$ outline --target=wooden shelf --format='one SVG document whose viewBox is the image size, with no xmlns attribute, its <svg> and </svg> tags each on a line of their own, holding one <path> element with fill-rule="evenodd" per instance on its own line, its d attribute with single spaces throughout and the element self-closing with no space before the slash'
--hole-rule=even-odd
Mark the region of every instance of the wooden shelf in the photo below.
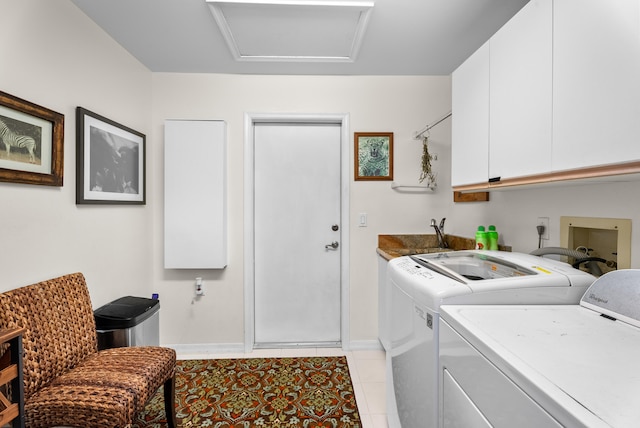
<svg viewBox="0 0 640 428">
<path fill-rule="evenodd" d="M 5 387 L 0 390 L 0 426 L 4 426 L 10 423 L 13 428 L 25 428 L 24 411 L 23 380 L 22 375 L 23 371 L 22 362 L 22 335 L 26 329 L 20 328 L 11 329 L 0 330 L 0 344 L 7 344 L 10 346 L 5 349 L 4 353 L 0 359 L 0 386 Z M 10 395 L 9 389 L 4 386 L 10 384 Z"/>
<path fill-rule="evenodd" d="M 465 193 L 458 191 L 453 191 L 454 196 L 453 198 L 454 202 L 485 202 L 489 201 L 489 192 L 484 191 L 480 192 Z"/>
</svg>

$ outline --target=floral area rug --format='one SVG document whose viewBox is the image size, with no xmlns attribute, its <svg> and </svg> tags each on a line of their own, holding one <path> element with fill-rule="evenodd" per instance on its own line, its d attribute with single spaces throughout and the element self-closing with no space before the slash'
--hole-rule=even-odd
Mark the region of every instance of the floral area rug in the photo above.
<svg viewBox="0 0 640 428">
<path fill-rule="evenodd" d="M 194 360 L 178 361 L 176 369 L 176 415 L 179 427 L 190 428 L 307 427 L 311 428 L 346 427 L 361 427 L 353 388 L 345 356 L 335 357 L 271 358 Z M 131 428 L 167 428 L 162 387 L 138 416 Z"/>
</svg>

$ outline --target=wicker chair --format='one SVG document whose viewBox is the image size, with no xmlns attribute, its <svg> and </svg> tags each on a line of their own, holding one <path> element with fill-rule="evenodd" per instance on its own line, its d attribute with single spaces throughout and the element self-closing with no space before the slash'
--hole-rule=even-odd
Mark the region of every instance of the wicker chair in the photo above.
<svg viewBox="0 0 640 428">
<path fill-rule="evenodd" d="M 129 347 L 98 351 L 95 324 L 89 293 L 83 275 L 75 273 L 6 292 L 0 295 L 0 328 L 24 327 L 23 344 L 23 374 L 26 426 L 30 428 L 42 428 L 58 426 L 89 428 L 121 428 L 130 427 L 136 414 L 163 384 L 168 427 L 176 427 L 174 400 L 174 374 L 176 358 L 174 349 L 158 347 Z"/>
</svg>

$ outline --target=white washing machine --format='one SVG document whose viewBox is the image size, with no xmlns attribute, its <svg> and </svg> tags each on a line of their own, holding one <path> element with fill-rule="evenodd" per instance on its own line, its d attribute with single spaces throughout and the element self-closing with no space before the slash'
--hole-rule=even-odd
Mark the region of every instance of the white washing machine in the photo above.
<svg viewBox="0 0 640 428">
<path fill-rule="evenodd" d="M 442 306 L 440 365 L 443 375 L 440 389 L 442 409 L 441 426 L 447 428 L 504 427 L 532 428 L 547 427 L 596 428 L 628 428 L 640 426 L 640 375 L 637 370 L 640 356 L 640 270 L 621 270 L 604 274 L 587 290 L 579 305 L 560 305 Z"/>
<path fill-rule="evenodd" d="M 469 250 L 401 257 L 390 260 L 387 271 L 388 286 L 391 291 L 390 314 L 390 347 L 387 351 L 387 411 L 389 426 L 393 428 L 436 428 L 438 421 L 438 347 L 440 306 L 444 304 L 576 304 L 595 278 L 562 262 L 519 253 Z"/>
</svg>

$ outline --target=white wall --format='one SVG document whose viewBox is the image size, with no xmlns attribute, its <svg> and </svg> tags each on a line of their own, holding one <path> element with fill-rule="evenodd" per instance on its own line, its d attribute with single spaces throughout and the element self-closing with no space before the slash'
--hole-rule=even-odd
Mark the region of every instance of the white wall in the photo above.
<svg viewBox="0 0 640 428">
<path fill-rule="evenodd" d="M 395 133 L 395 176 L 398 181 L 418 182 L 421 151 L 420 143 L 412 139 L 413 132 L 450 110 L 450 81 L 448 77 L 285 77 L 151 74 L 67 0 L 3 2 L 3 16 L 10 16 L 0 28 L 1 46 L 2 56 L 13 60 L 0 63 L 1 90 L 65 114 L 64 187 L 56 188 L 0 182 L 1 214 L 0 231 L 4 252 L 0 259 L 1 291 L 71 272 L 82 271 L 87 277 L 93 302 L 96 307 L 124 294 L 146 296 L 159 291 L 161 298 L 161 342 L 174 344 L 243 343 L 243 205 L 243 117 L 245 112 L 349 113 L 353 131 L 390 131 Z M 229 266 L 225 271 L 185 272 L 162 269 L 162 167 L 163 121 L 167 118 L 204 119 L 208 118 L 225 119 L 229 125 Z M 147 206 L 75 206 L 75 106 L 84 107 L 147 135 Z M 351 336 L 353 340 L 376 340 L 376 250 L 378 233 L 422 233 L 429 230 L 425 215 L 446 216 L 448 195 L 401 195 L 391 190 L 388 183 L 352 182 L 352 223 L 359 212 L 369 212 L 369 228 L 351 227 Z M 432 131 L 434 150 L 446 148 L 450 137 L 447 125 Z M 192 304 L 195 274 L 203 276 L 209 293 L 199 302 Z M 436 170 L 447 166 L 447 160 L 433 164 Z"/>
<path fill-rule="evenodd" d="M 350 139 L 358 131 L 393 131 L 395 139 L 395 178 L 397 182 L 416 183 L 420 173 L 421 143 L 412 139 L 414 132 L 450 110 L 450 81 L 448 77 L 247 76 L 155 73 L 153 77 L 153 139 L 161 142 L 164 119 L 222 119 L 228 122 L 229 266 L 223 271 L 188 271 L 164 270 L 162 266 L 162 242 L 157 243 L 154 258 L 154 282 L 163 299 L 163 311 L 173 316 L 163 318 L 161 326 L 163 344 L 241 344 L 243 340 L 243 241 L 244 113 L 350 113 Z M 355 182 L 350 174 L 350 299 L 350 338 L 352 342 L 374 341 L 377 336 L 377 276 L 375 251 L 378 234 L 433 233 L 429 226 L 429 219 L 447 217 L 445 232 L 472 238 L 478 224 L 495 224 L 501 234 L 501 242 L 512 246 L 515 251 L 529 252 L 537 247 L 536 221 L 538 216 L 550 217 L 550 239 L 545 246 L 559 245 L 559 219 L 561 215 L 633 218 L 640 221 L 633 184 L 603 184 L 583 186 L 561 186 L 538 189 L 517 189 L 492 193 L 490 203 L 454 203 L 450 184 L 450 119 L 431 130 L 431 151 L 439 156 L 434 166 L 438 174 L 439 187 L 435 194 L 405 194 L 391 190 L 388 182 Z M 194 278 L 201 275 L 206 282 L 207 296 L 193 303 Z M 162 208 L 155 205 L 154 237 L 162 238 Z M 162 182 L 162 152 L 157 149 L 153 162 L 157 166 L 155 182 Z M 633 266 L 640 266 L 638 247 L 639 240 L 635 231 Z M 368 228 L 357 227 L 357 221 L 360 212 L 368 213 Z M 152 197 L 160 202 L 162 198 L 162 186 L 157 186 Z"/>
<path fill-rule="evenodd" d="M 353 157 L 353 132 L 394 132 L 396 181 L 417 184 L 420 173 L 422 145 L 411 136 L 426 124 L 441 117 L 450 110 L 450 77 L 251 76 L 154 73 L 153 78 L 153 139 L 161 141 L 163 133 L 163 120 L 168 119 L 222 119 L 228 123 L 228 219 L 229 265 L 224 271 L 188 271 L 164 270 L 162 264 L 162 242 L 157 243 L 154 255 L 154 279 L 161 296 L 164 314 L 172 313 L 171 319 L 165 316 L 161 321 L 161 342 L 175 344 L 240 344 L 244 342 L 243 307 L 243 220 L 244 113 L 304 113 L 317 114 L 350 113 L 349 154 Z M 350 321 L 352 341 L 375 341 L 377 337 L 377 280 L 376 259 L 377 235 L 383 233 L 429 233 L 429 218 L 449 215 L 451 192 L 410 195 L 400 194 L 390 188 L 390 182 L 354 182 L 352 172 L 348 178 L 351 184 Z M 443 183 L 448 183 L 450 127 L 446 124 L 432 130 L 433 152 L 445 152 L 433 168 L 442 171 Z M 193 303 L 195 276 L 203 276 L 208 295 Z M 162 209 L 158 204 L 154 210 L 154 236 L 162 238 Z M 163 159 L 161 151 L 155 151 L 152 162 L 157 166 L 155 180 L 161 184 Z M 357 228 L 357 216 L 361 211 L 368 213 L 369 227 Z M 157 186 L 151 198 L 162 201 L 162 188 Z"/>
<path fill-rule="evenodd" d="M 549 241 L 543 241 L 543 247 L 560 246 L 560 216 L 619 218 L 632 219 L 632 229 L 631 268 L 640 268 L 640 227 L 640 192 L 638 188 L 638 181 L 624 182 L 625 178 L 620 176 L 620 182 L 610 183 L 571 185 L 556 185 L 540 188 L 524 188 L 494 192 L 490 196 L 491 201 L 484 203 L 459 203 L 455 205 L 450 232 L 471 237 L 479 224 L 495 224 L 500 234 L 500 242 L 512 246 L 514 251 L 527 253 L 537 248 L 538 238 L 536 227 L 538 217 L 550 217 Z"/>
<path fill-rule="evenodd" d="M 0 183 L 0 291 L 78 270 L 86 274 L 95 307 L 125 294 L 147 296 L 153 291 L 161 293 L 161 342 L 167 344 L 241 344 L 243 340 L 243 125 L 244 113 L 350 113 L 351 131 L 392 131 L 395 136 L 395 179 L 400 182 L 416 182 L 420 172 L 421 144 L 412 138 L 414 132 L 451 110 L 449 77 L 320 77 L 151 74 L 67 0 L 2 1 L 3 24 L 0 28 L 0 54 L 0 90 L 65 114 L 65 184 L 63 188 L 5 183 Z M 432 152 L 440 157 L 434 165 L 440 179 L 436 194 L 408 195 L 391 190 L 387 182 L 351 182 L 351 269 L 351 341 L 374 341 L 377 336 L 376 250 L 378 234 L 431 233 L 429 219 L 447 217 L 446 232 L 472 238 L 477 224 L 497 224 L 502 242 L 526 253 L 537 247 L 536 220 L 538 216 L 551 217 L 549 245 L 559 245 L 559 219 L 560 215 L 630 218 L 637 225 L 640 217 L 637 183 L 627 183 L 512 190 L 492 193 L 490 203 L 453 203 L 450 186 L 450 120 L 431 130 Z M 162 266 L 163 120 L 168 119 L 222 119 L 228 122 L 229 210 L 229 267 L 222 271 L 165 271 Z M 147 135 L 147 206 L 75 206 L 75 107 L 83 106 Z M 208 295 L 192 305 L 194 277 L 204 276 Z M 634 227 L 632 242 L 632 267 L 640 268 L 640 232 Z M 356 227 L 359 212 L 368 212 L 369 227 Z"/>
<path fill-rule="evenodd" d="M 151 222 L 153 198 L 148 206 L 76 206 L 75 201 L 75 149 L 76 145 L 75 106 L 81 106 L 148 135 L 150 126 L 151 74 L 67 0 L 21 0 L 2 2 L 2 24 L 0 28 L 0 90 L 63 114 L 65 118 L 64 136 L 64 187 L 53 187 L 0 182 L 0 291 L 6 290 L 72 272 L 81 271 L 86 275 L 94 306 L 99 306 L 123 295 L 149 295 L 153 243 Z M 147 140 L 149 153 L 154 153 L 154 140 Z M 153 192 L 153 182 L 148 189 Z"/>
</svg>

